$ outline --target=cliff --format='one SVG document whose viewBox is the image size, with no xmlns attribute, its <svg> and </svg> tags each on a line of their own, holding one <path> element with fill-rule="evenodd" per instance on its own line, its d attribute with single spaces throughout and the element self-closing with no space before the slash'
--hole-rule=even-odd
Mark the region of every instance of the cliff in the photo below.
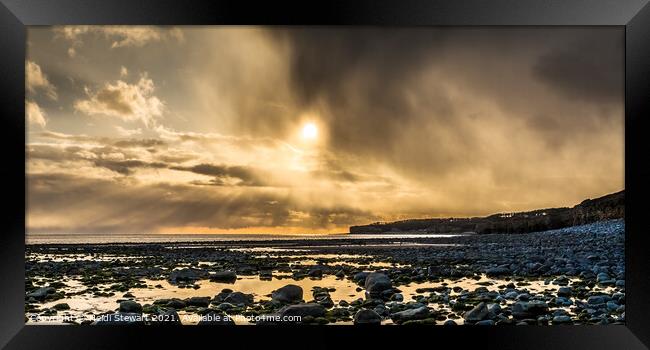
<svg viewBox="0 0 650 350">
<path fill-rule="evenodd" d="M 427 219 L 416 219 L 385 223 L 375 223 L 367 225 L 355 226 L 350 227 L 350 233 L 360 234 L 385 233 L 460 233 L 472 232 L 478 234 L 501 233 L 522 233 L 540 231 L 578 225 L 604 220 L 624 218 L 624 191 L 615 193 L 594 199 L 588 199 L 573 207 L 541 209 L 527 212 L 494 214 L 486 217 Z"/>
</svg>

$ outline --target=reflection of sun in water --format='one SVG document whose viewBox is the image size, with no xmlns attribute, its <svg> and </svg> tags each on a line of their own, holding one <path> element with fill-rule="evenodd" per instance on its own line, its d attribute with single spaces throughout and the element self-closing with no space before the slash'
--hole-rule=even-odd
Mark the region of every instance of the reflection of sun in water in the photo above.
<svg viewBox="0 0 650 350">
<path fill-rule="evenodd" d="M 303 126 L 302 133 L 302 138 L 306 140 L 314 140 L 317 138 L 318 134 L 318 130 L 315 124 L 313 123 L 308 123 Z"/>
</svg>

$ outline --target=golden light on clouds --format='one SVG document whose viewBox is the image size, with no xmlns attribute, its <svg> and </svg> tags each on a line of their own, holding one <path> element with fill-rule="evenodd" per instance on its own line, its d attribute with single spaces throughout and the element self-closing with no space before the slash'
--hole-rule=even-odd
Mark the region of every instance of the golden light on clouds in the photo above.
<svg viewBox="0 0 650 350">
<path fill-rule="evenodd" d="M 27 147 L 27 226 L 29 232 L 176 233 L 327 233 L 346 231 L 347 226 L 378 221 L 426 217 L 469 216 L 570 205 L 623 188 L 623 32 L 616 28 L 331 28 L 66 26 L 29 28 L 26 86 Z"/>
</svg>

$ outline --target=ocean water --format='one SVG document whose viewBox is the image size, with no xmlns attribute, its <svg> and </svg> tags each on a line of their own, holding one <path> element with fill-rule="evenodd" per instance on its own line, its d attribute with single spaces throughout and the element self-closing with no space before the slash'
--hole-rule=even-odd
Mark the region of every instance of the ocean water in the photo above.
<svg viewBox="0 0 650 350">
<path fill-rule="evenodd" d="M 253 234 L 81 234 L 77 233 L 71 234 L 28 234 L 26 236 L 26 244 L 83 244 L 126 243 L 158 243 L 181 242 L 201 242 L 224 241 L 257 241 L 280 240 L 316 240 L 349 239 L 406 238 L 438 238 L 460 236 L 457 234 L 349 234 L 345 233 L 339 234 L 313 234 L 291 235 Z"/>
</svg>

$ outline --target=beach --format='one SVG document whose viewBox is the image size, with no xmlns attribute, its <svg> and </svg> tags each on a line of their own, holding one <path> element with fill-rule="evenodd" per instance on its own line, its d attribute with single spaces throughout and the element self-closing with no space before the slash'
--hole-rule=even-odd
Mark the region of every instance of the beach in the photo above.
<svg viewBox="0 0 650 350">
<path fill-rule="evenodd" d="M 27 324 L 154 324 L 158 323 L 230 325 L 299 323 L 310 324 L 460 325 L 464 324 L 495 325 L 625 324 L 624 221 L 619 219 L 548 231 L 517 234 L 481 234 L 427 235 L 414 234 L 299 236 L 272 236 L 247 239 L 245 235 L 193 238 L 168 236 L 149 242 L 144 237 L 92 243 L 44 239 L 26 241 L 25 320 Z"/>
</svg>

